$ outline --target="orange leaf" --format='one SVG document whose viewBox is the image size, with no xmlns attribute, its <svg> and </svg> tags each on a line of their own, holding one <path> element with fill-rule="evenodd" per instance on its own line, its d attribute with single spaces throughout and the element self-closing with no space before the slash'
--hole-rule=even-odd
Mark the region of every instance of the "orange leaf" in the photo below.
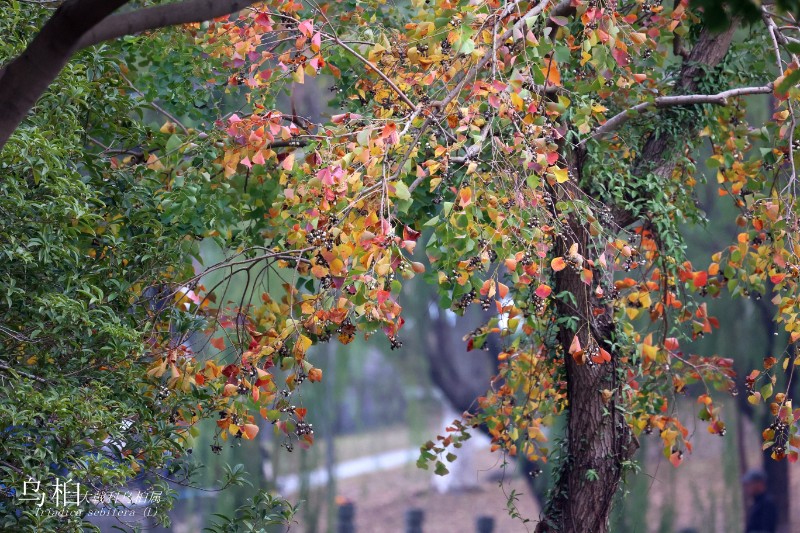
<svg viewBox="0 0 800 533">
<path fill-rule="evenodd" d="M 541 284 L 536 290 L 535 293 L 537 297 L 544 299 L 548 297 L 551 294 L 552 290 L 549 286 L 545 284 Z"/>
<path fill-rule="evenodd" d="M 601 364 L 606 363 L 611 361 L 611 356 L 609 352 L 602 348 L 599 348 L 599 352 L 598 355 L 592 357 L 592 361 L 596 364 Z"/>
<path fill-rule="evenodd" d="M 507 296 L 509 289 L 505 284 L 501 283 L 498 282 L 498 294 L 500 298 L 500 299 L 504 299 Z"/>
<path fill-rule="evenodd" d="M 472 203 L 472 192 L 470 187 L 465 187 L 460 190 L 459 195 L 459 205 L 462 207 L 466 207 Z"/>
<path fill-rule="evenodd" d="M 540 68 L 540 69 L 546 78 L 546 84 L 553 86 L 561 86 L 561 78 L 560 73 L 558 69 L 557 63 L 552 59 L 547 65 Z"/>
<path fill-rule="evenodd" d="M 255 438 L 259 431 L 259 427 L 254 424 L 244 424 L 240 429 L 242 430 L 245 438 L 251 440 Z"/>
<path fill-rule="evenodd" d="M 630 278 L 625 278 L 622 280 L 615 281 L 615 287 L 618 289 L 623 289 L 630 288 L 636 285 L 636 281 L 634 279 Z"/>
<path fill-rule="evenodd" d="M 390 137 L 396 133 L 397 126 L 394 122 L 390 122 L 384 126 L 381 132 L 380 137 L 384 139 Z"/>
<path fill-rule="evenodd" d="M 562 270 L 566 267 L 566 263 L 563 258 L 564 257 L 556 257 L 558 258 L 554 258 L 551 262 L 551 266 L 553 270 L 557 272 Z"/>
<path fill-rule="evenodd" d="M 322 370 L 318 368 L 312 368 L 312 369 L 308 371 L 308 377 L 309 381 L 314 382 L 318 382 L 322 380 Z"/>
<path fill-rule="evenodd" d="M 225 350 L 225 343 L 223 338 L 219 337 L 215 338 L 210 341 L 211 345 L 221 351 Z"/>
</svg>

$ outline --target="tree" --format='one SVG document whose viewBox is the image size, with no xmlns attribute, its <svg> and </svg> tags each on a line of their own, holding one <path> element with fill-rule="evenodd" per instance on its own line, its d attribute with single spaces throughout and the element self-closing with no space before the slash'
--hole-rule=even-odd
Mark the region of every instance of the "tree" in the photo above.
<svg viewBox="0 0 800 533">
<path fill-rule="evenodd" d="M 176 423 L 192 426 L 196 418 L 218 412 L 218 439 L 254 437 L 257 417 L 272 421 L 288 449 L 313 440 L 300 399 L 301 383 L 323 379 L 307 353 L 313 344 L 384 332 L 392 349 L 402 348 L 401 282 L 427 269 L 410 258 L 422 235 L 442 307 L 461 312 L 475 304 L 496 314 L 466 338 L 468 349 L 502 343 L 497 376 L 478 403 L 480 408 L 423 448 L 421 461 L 446 474 L 440 453 L 467 437 L 470 426 L 486 426 L 497 450 L 535 460 L 557 456 L 560 465 L 538 531 L 606 531 L 611 503 L 643 435 L 658 430 L 666 456 L 676 467 L 691 448 L 688 432 L 675 415 L 678 394 L 693 391 L 711 433 L 726 434 L 712 391 L 733 389 L 731 360 L 690 354 L 691 341 L 721 325 L 708 314 L 704 298 L 724 295 L 771 298 L 792 344 L 798 339 L 795 173 L 798 26 L 791 12 L 769 5 L 756 10 L 761 19 L 746 27 L 736 10 L 728 28 L 716 31 L 685 2 L 520 1 L 479 3 L 417 0 L 401 6 L 372 2 L 302 3 L 291 1 L 219 5 L 242 12 L 168 33 L 184 45 L 195 45 L 209 64 L 187 67 L 193 78 L 178 92 L 152 74 L 170 59 L 147 45 L 148 35 L 121 41 L 118 95 L 141 97 L 167 117 L 160 144 L 120 135 L 97 138 L 101 159 L 117 151 L 140 154 L 123 162 L 134 172 L 149 172 L 164 198 L 154 211 L 171 208 L 187 220 L 183 234 L 214 239 L 229 255 L 204 271 L 225 276 L 207 287 L 208 275 L 182 277 L 169 270 L 156 302 L 179 295 L 173 316 L 155 313 L 166 326 L 135 359 L 175 402 L 205 402 L 203 411 L 188 407 L 171 412 Z M 198 8 L 182 19 L 186 2 L 111 15 L 112 3 L 96 10 L 89 0 L 66 1 L 0 79 L 0 146 L 15 127 L 2 156 L 21 153 L 42 112 L 25 115 L 76 49 L 103 39 L 206 17 Z M 707 223 L 694 200 L 698 147 L 710 144 L 720 194 L 739 208 L 737 239 L 698 268 L 685 259 L 682 227 Z M 763 436 L 775 459 L 797 460 L 799 439 L 790 397 L 774 390 L 777 370 L 795 367 L 795 353 L 772 355 L 745 380 L 750 403 L 768 402 L 773 421 Z M 311 75 L 335 78 L 334 100 L 343 110 L 324 124 L 312 124 L 294 109 L 280 111 L 275 100 Z M 748 100 L 770 94 L 779 102 L 772 123 L 750 126 L 743 115 Z M 563 446 L 548 450 L 542 427 L 564 412 L 568 426 Z M 206 330 L 213 348 L 187 349 L 177 333 Z M 244 279 L 248 291 L 234 301 L 225 295 L 233 279 Z M 16 358 L 14 368 L 32 375 L 37 363 Z M 10 336 L 13 349 L 31 349 L 28 340 Z M 214 125 L 196 109 L 214 108 Z M 175 14 L 153 22 L 148 12 Z M 156 100 L 167 99 L 173 108 L 168 113 Z M 177 192 L 187 199 L 176 205 L 170 196 Z M 752 50 L 772 50 L 769 61 Z M 144 19 L 148 24 L 111 24 Z"/>
</svg>

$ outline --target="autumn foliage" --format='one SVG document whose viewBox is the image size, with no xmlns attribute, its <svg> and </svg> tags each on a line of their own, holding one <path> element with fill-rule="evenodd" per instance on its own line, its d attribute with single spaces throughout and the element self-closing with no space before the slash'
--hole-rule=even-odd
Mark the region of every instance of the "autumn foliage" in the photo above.
<svg viewBox="0 0 800 533">
<path fill-rule="evenodd" d="M 185 125 L 167 116 L 156 134 L 164 145 L 135 156 L 110 154 L 115 138 L 97 141 L 108 170 L 140 169 L 170 192 L 191 186 L 200 198 L 215 197 L 214 224 L 186 224 L 188 235 L 216 242 L 226 255 L 222 262 L 160 271 L 161 297 L 174 312 L 151 311 L 145 351 L 137 355 L 152 386 L 147 395 L 181 403 L 169 415 L 182 432 L 204 416 L 217 419 L 216 439 L 253 439 L 262 420 L 271 421 L 288 449 L 314 442 L 300 391 L 324 378 L 314 363 L 312 346 L 328 342 L 350 343 L 356 335 L 383 336 L 392 350 L 403 347 L 403 281 L 421 274 L 438 288 L 441 307 L 460 314 L 473 305 L 488 311 L 486 323 L 464 339 L 469 349 L 485 348 L 488 335 L 502 340 L 497 373 L 473 412 L 423 448 L 421 465 L 433 462 L 442 474 L 444 449 L 477 426 L 488 428 L 494 449 L 546 462 L 551 450 L 543 428 L 581 401 L 620 417 L 619 444 L 609 455 L 612 488 L 620 481 L 620 466 L 635 450 L 635 439 L 657 432 L 666 457 L 677 467 L 692 448 L 687 429 L 676 415 L 677 396 L 693 394 L 709 432 L 723 437 L 726 429 L 715 397 L 742 392 L 752 404 L 767 403 L 776 420 L 762 435 L 776 459 L 798 460 L 800 412 L 785 393 L 774 390 L 775 372 L 800 363 L 792 346 L 799 338 L 796 176 L 794 159 L 799 45 L 785 33 L 799 30 L 791 14 L 766 9 L 749 42 L 735 36 L 736 26 L 716 34 L 685 1 L 452 2 L 445 0 L 413 0 L 410 4 L 289 2 L 263 1 L 236 14 L 174 30 L 183 46 L 195 48 L 208 63 L 194 68 L 194 95 L 204 91 L 229 101 L 213 118 Z M 730 296 L 770 299 L 789 338 L 789 348 L 747 375 L 747 390 L 736 392 L 731 359 L 694 355 L 691 341 L 725 328 L 708 312 L 707 299 Z M 705 168 L 715 172 L 719 197 L 737 208 L 735 239 L 699 265 L 686 261 L 683 225 L 706 223 L 694 198 Z M 278 99 L 309 82 L 330 85 L 330 105 L 339 109 L 320 124 Z M 121 57 L 119 94 L 135 97 L 137 84 L 158 93 L 156 83 L 131 53 Z M 745 115 L 747 100 L 770 94 L 776 108 L 769 124 L 749 124 Z M 226 292 L 231 279 L 246 279 L 246 294 L 233 300 Z M 176 338 L 176 314 L 200 320 Z M 111 247 L 86 250 L 87 261 L 112 253 Z M 132 286 L 131 304 L 138 300 L 153 283 Z M 588 396 L 574 396 L 583 378 L 594 387 Z M 747 55 L 756 46 L 773 54 L 768 60 Z M 569 434 L 570 444 L 601 437 Z M 189 341 L 201 329 L 207 342 Z M 588 451 L 575 444 L 574 457 Z M 20 360 L 34 370 L 38 361 Z"/>
</svg>

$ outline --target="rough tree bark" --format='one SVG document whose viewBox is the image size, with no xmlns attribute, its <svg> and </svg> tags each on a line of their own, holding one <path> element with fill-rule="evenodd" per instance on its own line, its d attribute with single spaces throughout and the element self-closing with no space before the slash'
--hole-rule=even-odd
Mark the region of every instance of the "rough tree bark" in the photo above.
<svg viewBox="0 0 800 533">
<path fill-rule="evenodd" d="M 578 321 L 578 337 L 583 348 L 588 350 L 595 342 L 612 354 L 612 364 L 594 365 L 581 364 L 568 354 L 575 333 L 565 328 L 559 330 L 559 342 L 564 349 L 569 401 L 567 428 L 567 448 L 562 458 L 557 484 L 552 490 L 544 515 L 537 528 L 537 532 L 582 532 L 605 533 L 608 529 L 608 519 L 613 499 L 622 478 L 623 462 L 629 460 L 638 448 L 638 443 L 617 406 L 620 384 L 616 377 L 618 356 L 611 348 L 614 332 L 613 309 L 610 304 L 598 302 L 578 273 L 569 268 L 557 273 L 555 294 L 567 291 L 574 296 L 574 302 L 559 300 L 557 307 L 559 315 L 576 317 Z M 573 223 L 572 228 L 580 252 L 585 251 L 590 239 L 588 228 Z M 613 396 L 606 401 L 600 392 L 605 389 L 613 392 Z M 603 308 L 603 313 L 591 319 L 594 308 Z M 562 244 L 562 252 L 567 253 L 567 246 Z"/>
<path fill-rule="evenodd" d="M 615 375 L 620 362 L 618 353 L 611 349 L 615 328 L 612 309 L 596 300 L 577 273 L 568 268 L 557 273 L 555 292 L 569 291 L 574 297 L 576 302 L 559 301 L 557 309 L 560 315 L 576 317 L 579 341 L 584 349 L 590 346 L 590 334 L 599 345 L 611 353 L 612 364 L 592 366 L 578 363 L 568 354 L 575 332 L 563 329 L 559 332 L 559 341 L 564 350 L 569 400 L 566 448 L 562 454 L 559 476 L 537 530 L 541 533 L 606 533 L 613 499 L 622 479 L 624 461 L 630 459 L 639 446 L 616 403 L 620 400 L 619 383 Z M 676 94 L 691 94 L 697 90 L 698 84 L 706 69 L 715 67 L 722 61 L 730 46 L 735 30 L 735 24 L 729 30 L 716 34 L 704 30 L 686 57 L 676 87 Z M 676 165 L 675 155 L 684 140 L 652 134 L 647 138 L 641 151 L 641 156 L 631 170 L 636 174 L 651 173 L 662 179 L 669 179 Z M 572 220 L 572 237 L 579 247 L 577 252 L 585 256 L 590 235 L 588 227 Z M 608 205 L 619 226 L 623 228 L 644 221 L 616 205 Z M 580 177 L 585 154 L 578 151 L 570 165 L 574 174 Z M 696 132 L 696 123 L 682 124 L 688 136 Z M 577 196 L 583 193 L 576 186 L 565 194 Z M 606 402 L 600 392 L 605 389 L 613 393 Z M 565 256 L 570 243 L 561 243 L 562 251 Z M 593 316 L 593 309 L 603 309 L 599 316 Z M 594 271 L 595 278 L 603 273 Z"/>
</svg>

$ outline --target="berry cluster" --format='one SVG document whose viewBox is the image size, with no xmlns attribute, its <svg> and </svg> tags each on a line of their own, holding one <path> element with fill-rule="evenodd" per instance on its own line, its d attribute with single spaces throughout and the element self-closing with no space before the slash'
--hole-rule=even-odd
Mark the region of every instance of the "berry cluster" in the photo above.
<svg viewBox="0 0 800 533">
<path fill-rule="evenodd" d="M 474 301 L 477 297 L 477 292 L 473 289 L 467 293 L 463 295 L 455 305 L 457 309 L 464 310 L 470 306 Z"/>
</svg>

